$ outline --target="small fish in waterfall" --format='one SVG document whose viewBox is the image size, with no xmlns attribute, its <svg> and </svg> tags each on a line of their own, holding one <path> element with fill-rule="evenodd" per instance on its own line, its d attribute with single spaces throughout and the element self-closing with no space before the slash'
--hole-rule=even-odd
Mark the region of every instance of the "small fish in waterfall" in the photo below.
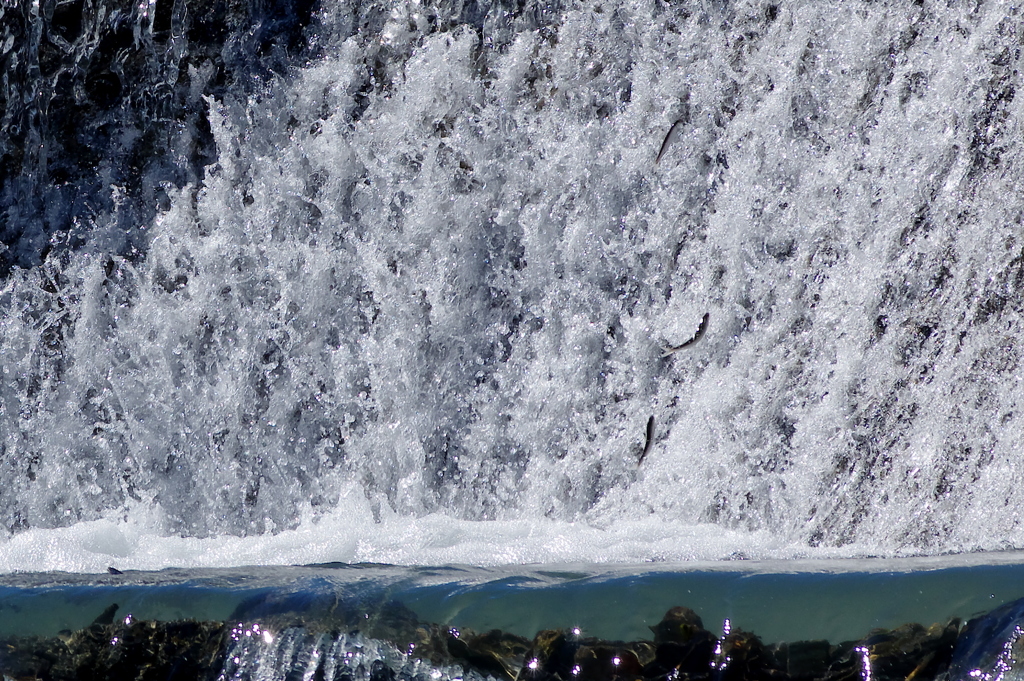
<svg viewBox="0 0 1024 681">
<path fill-rule="evenodd" d="M 680 350 L 690 347 L 699 341 L 704 335 L 706 331 L 709 319 L 709 313 L 706 311 L 693 337 L 678 346 L 671 346 L 663 348 L 662 358 L 667 357 Z"/>
<path fill-rule="evenodd" d="M 657 165 L 666 152 L 671 142 L 675 139 L 677 131 L 681 128 L 684 120 L 680 119 L 675 122 L 671 127 L 665 137 L 653 164 Z"/>
<path fill-rule="evenodd" d="M 646 428 L 646 434 L 644 446 L 638 460 L 637 465 L 639 466 L 650 451 L 653 445 L 655 432 L 655 419 L 654 415 L 651 415 L 648 420 Z"/>
</svg>

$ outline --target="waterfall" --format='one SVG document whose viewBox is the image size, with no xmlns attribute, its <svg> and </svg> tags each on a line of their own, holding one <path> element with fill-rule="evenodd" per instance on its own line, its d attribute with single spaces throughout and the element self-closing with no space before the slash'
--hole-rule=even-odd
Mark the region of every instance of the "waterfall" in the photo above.
<svg viewBox="0 0 1024 681">
<path fill-rule="evenodd" d="M 411 658 L 385 643 L 355 635 L 310 632 L 301 627 L 294 627 L 272 633 L 257 625 L 239 625 L 231 633 L 232 642 L 227 647 L 224 667 L 217 681 L 247 681 L 261 679 L 351 679 L 355 681 L 382 681 L 395 678 L 425 679 L 458 678 L 483 679 L 478 673 L 470 672 L 464 676 L 461 670 L 434 669 L 427 663 Z"/>
<path fill-rule="evenodd" d="M 1024 547 L 1020 351 L 1024 265 L 1020 79 L 1020 8 L 1003 2 L 666 2 L 662 0 L 409 0 L 281 4 L 92 3 L 21 0 L 1 7 L 3 81 L 0 190 L 4 272 L 0 287 L 0 549 L 4 566 L 73 570 L 113 555 L 144 568 L 180 563 L 206 546 L 233 560 L 514 561 L 934 554 Z M 168 547 L 152 560 L 141 547 L 156 536 Z"/>
</svg>

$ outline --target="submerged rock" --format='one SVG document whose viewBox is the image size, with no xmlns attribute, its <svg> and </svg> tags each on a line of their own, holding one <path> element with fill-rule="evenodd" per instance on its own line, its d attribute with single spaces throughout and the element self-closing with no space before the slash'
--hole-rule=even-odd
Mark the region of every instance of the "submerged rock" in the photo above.
<svg viewBox="0 0 1024 681">
<path fill-rule="evenodd" d="M 756 634 L 732 627 L 721 638 L 706 630 L 698 614 L 686 608 L 673 607 L 653 629 L 654 641 L 611 641 L 582 636 L 580 630 L 542 630 L 532 641 L 497 629 L 482 634 L 421 621 L 401 603 L 391 603 L 354 618 L 363 608 L 337 604 L 317 621 L 289 609 L 296 604 L 263 600 L 248 601 L 242 610 L 268 612 L 264 623 L 176 621 L 113 621 L 113 605 L 90 626 L 52 638 L 14 637 L 0 642 L 0 671 L 5 678 L 96 681 L 103 679 L 283 679 L 385 681 L 455 678 L 512 681 L 987 681 L 1020 679 L 1023 599 L 971 621 L 963 630 L 958 619 L 928 627 L 912 623 L 890 630 L 873 630 L 864 639 L 835 644 L 822 640 L 765 645 Z"/>
<path fill-rule="evenodd" d="M 830 681 L 907 681 L 940 678 L 948 669 L 960 626 L 958 618 L 944 624 L 934 624 L 928 628 L 916 623 L 906 624 L 891 630 L 877 629 L 860 641 L 830 645 L 824 641 L 801 642 L 776 646 L 775 654 L 782 670 L 793 680 L 826 679 Z"/>
<path fill-rule="evenodd" d="M 656 678 L 673 674 L 691 677 L 706 676 L 710 674 L 713 660 L 717 647 L 717 638 L 703 627 L 702 620 L 690 608 L 674 607 L 667 612 L 659 624 L 651 628 L 654 633 L 655 648 L 654 659 L 645 666 L 644 672 L 646 678 Z"/>
<path fill-rule="evenodd" d="M 472 668 L 499 679 L 511 680 L 516 678 L 518 670 L 522 668 L 525 657 L 529 649 L 529 642 L 525 639 L 495 629 L 483 635 L 476 635 L 470 632 L 460 632 L 452 628 L 447 641 L 447 651 L 454 659 L 465 663 Z"/>
<path fill-rule="evenodd" d="M 782 670 L 795 680 L 819 678 L 825 675 L 831 663 L 834 648 L 827 640 L 815 640 L 780 644 L 775 647 L 774 652 L 776 659 Z"/>
<path fill-rule="evenodd" d="M 1020 641 L 1024 635 L 1024 598 L 1004 605 L 984 615 L 969 621 L 957 640 L 946 678 L 950 681 L 1015 681 L 1024 677 L 1024 644 Z"/>
<path fill-rule="evenodd" d="M 521 669 L 517 678 L 522 681 L 579 679 L 585 681 L 604 679 L 636 679 L 645 677 L 645 666 L 655 658 L 655 647 L 648 641 L 623 642 L 581 637 L 578 629 L 567 632 L 548 630 L 539 633 L 526 657 L 527 663 Z"/>
<path fill-rule="evenodd" d="M 51 679 L 55 681 L 99 681 L 109 679 L 135 679 L 139 681 L 167 681 L 173 679 L 208 679 L 220 668 L 226 629 L 224 623 L 191 621 L 163 622 L 142 621 L 132 622 L 113 624 L 94 624 L 63 637 L 46 638 L 34 637 L 16 637 L 0 642 L 0 672 L 13 679 Z"/>
<path fill-rule="evenodd" d="M 692 609 L 680 606 L 676 606 L 669 610 L 658 625 L 649 627 L 654 634 L 654 640 L 656 644 L 665 642 L 686 643 L 700 632 L 704 631 L 702 620 Z"/>
<path fill-rule="evenodd" d="M 730 632 L 720 641 L 720 645 L 716 652 L 713 668 L 719 672 L 714 677 L 723 681 L 768 681 L 787 677 L 780 667 L 774 654 L 764 646 L 759 637 L 749 632 L 737 629 Z"/>
</svg>

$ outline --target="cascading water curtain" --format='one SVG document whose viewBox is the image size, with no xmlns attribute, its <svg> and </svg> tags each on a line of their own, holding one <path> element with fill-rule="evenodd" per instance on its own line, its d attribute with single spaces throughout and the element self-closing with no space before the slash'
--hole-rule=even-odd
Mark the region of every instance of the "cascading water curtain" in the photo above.
<svg viewBox="0 0 1024 681">
<path fill-rule="evenodd" d="M 742 556 L 782 545 L 787 556 L 834 550 L 863 554 L 932 553 L 1022 546 L 1019 286 L 1024 270 L 1019 99 L 1021 10 L 1004 3 L 798 2 L 667 3 L 660 0 L 579 0 L 561 3 L 326 3 L 289 12 L 211 5 L 210 19 L 164 4 L 116 9 L 64 3 L 4 8 L 7 112 L 24 126 L 3 137 L 7 272 L 0 289 L 0 518 L 7 535 L 105 518 L 144 519 L 162 534 L 198 537 L 272 534 L 358 507 L 366 525 L 391 519 L 552 523 L 611 530 L 630 523 L 634 560 L 660 556 L 643 538 L 683 527 L 746 540 Z M 25 107 L 14 96 L 45 85 L 69 100 Z M 108 47 L 103 26 L 122 26 Z M 70 135 L 84 147 L 57 146 Z"/>
</svg>

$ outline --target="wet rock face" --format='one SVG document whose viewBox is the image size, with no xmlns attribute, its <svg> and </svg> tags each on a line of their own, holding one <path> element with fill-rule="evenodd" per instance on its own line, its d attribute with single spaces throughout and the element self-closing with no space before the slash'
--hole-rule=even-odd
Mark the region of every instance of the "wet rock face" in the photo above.
<svg viewBox="0 0 1024 681">
<path fill-rule="evenodd" d="M 305 48 L 304 32 L 313 20 L 314 0 L 275 0 L 271 2 L 215 0 L 146 2 L 73 0 L 20 0 L 0 6 L 0 180 L 0 277 L 13 266 L 34 266 L 52 251 L 79 246 L 100 235 L 103 251 L 137 257 L 145 246 L 142 231 L 152 215 L 168 206 L 167 189 L 197 182 L 216 155 L 203 96 L 219 97 L 232 85 L 280 71 Z"/>
</svg>

